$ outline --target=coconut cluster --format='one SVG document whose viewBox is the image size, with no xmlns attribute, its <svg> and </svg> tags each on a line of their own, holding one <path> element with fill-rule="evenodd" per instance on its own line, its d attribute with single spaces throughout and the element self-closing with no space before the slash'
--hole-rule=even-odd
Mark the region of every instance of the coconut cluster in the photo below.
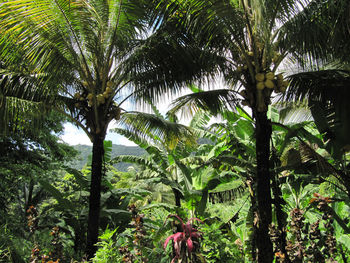
<svg viewBox="0 0 350 263">
<path fill-rule="evenodd" d="M 284 79 L 282 74 L 275 75 L 273 72 L 269 71 L 270 72 L 260 72 L 255 75 L 255 82 L 256 90 L 255 97 L 252 92 L 253 91 L 243 90 L 239 94 L 245 99 L 241 102 L 243 106 L 249 106 L 256 105 L 259 112 L 267 111 L 267 105 L 270 104 L 270 97 L 272 92 L 280 93 L 284 93 L 289 85 L 288 81 Z"/>
<path fill-rule="evenodd" d="M 96 101 L 98 106 L 105 103 L 108 98 L 110 97 L 113 92 L 113 90 L 109 87 L 107 87 L 105 91 L 103 93 L 99 94 L 96 95 Z M 93 93 L 89 93 L 85 98 L 84 95 L 78 92 L 74 94 L 74 99 L 81 101 L 83 101 L 87 100 L 89 108 L 90 106 L 91 108 L 94 104 L 94 95 Z M 81 104 L 78 101 L 75 105 L 76 107 L 80 107 Z"/>
<path fill-rule="evenodd" d="M 113 91 L 110 87 L 107 87 L 105 91 L 103 93 L 99 94 L 96 97 L 98 106 L 99 105 L 104 104 L 106 100 L 107 99 L 108 99 Z M 90 104 L 90 101 L 89 102 Z"/>
<path fill-rule="evenodd" d="M 277 93 L 284 93 L 288 87 L 289 83 L 286 79 L 285 81 L 282 74 L 275 75 L 273 72 L 268 72 L 266 73 L 257 73 L 255 76 L 256 82 L 256 86 L 257 90 L 261 90 L 268 89 L 272 90 Z"/>
<path fill-rule="evenodd" d="M 82 104 L 80 103 L 81 102 L 84 101 L 85 99 L 83 95 L 78 92 L 74 94 L 74 99 L 78 101 L 81 101 L 75 103 L 75 107 L 77 108 L 81 108 Z"/>
</svg>

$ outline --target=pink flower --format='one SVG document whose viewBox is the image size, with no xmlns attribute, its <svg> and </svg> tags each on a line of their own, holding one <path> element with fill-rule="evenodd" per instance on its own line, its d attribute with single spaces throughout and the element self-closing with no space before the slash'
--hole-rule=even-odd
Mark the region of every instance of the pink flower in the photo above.
<svg viewBox="0 0 350 263">
<path fill-rule="evenodd" d="M 183 242 L 186 244 L 187 250 L 189 254 L 193 252 L 194 246 L 193 237 L 196 241 L 200 238 L 202 233 L 197 230 L 192 224 L 193 221 L 197 221 L 201 223 L 203 223 L 200 219 L 196 218 L 192 218 L 188 220 L 186 224 L 184 224 L 182 219 L 179 216 L 175 215 L 169 215 L 168 218 L 170 217 L 174 217 L 178 219 L 179 220 L 181 224 L 182 232 L 178 232 L 169 236 L 165 241 L 163 246 L 165 250 L 170 240 L 173 240 L 173 244 L 175 252 L 175 256 L 171 262 L 174 263 L 176 259 L 180 258 L 181 248 Z"/>
</svg>

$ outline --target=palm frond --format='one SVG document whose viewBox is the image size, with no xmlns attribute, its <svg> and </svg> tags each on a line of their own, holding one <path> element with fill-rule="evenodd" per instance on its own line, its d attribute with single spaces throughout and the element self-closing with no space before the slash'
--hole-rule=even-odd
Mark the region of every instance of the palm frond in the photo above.
<svg viewBox="0 0 350 263">
<path fill-rule="evenodd" d="M 47 110 L 44 104 L 39 102 L 32 102 L 25 100 L 12 97 L 4 97 L 0 96 L 0 117 L 1 115 L 0 125 L 2 128 L 0 134 L 5 135 L 14 134 L 20 132 L 24 132 L 32 130 L 36 130 L 42 127 L 43 122 L 44 118 L 43 111 L 47 111 Z"/>
<path fill-rule="evenodd" d="M 224 89 L 220 89 L 216 90 L 212 90 L 189 94 L 178 98 L 172 103 L 173 107 L 170 111 L 175 112 L 182 111 L 182 115 L 188 115 L 192 116 L 201 109 L 209 112 L 216 115 L 223 111 L 227 110 L 231 110 L 235 108 L 235 106 L 238 101 L 236 92 L 232 90 Z"/>
<path fill-rule="evenodd" d="M 114 128 L 109 130 L 111 131 L 109 132 L 114 132 L 119 134 L 127 138 L 131 141 L 138 145 L 139 147 L 144 148 L 149 147 L 147 146 L 151 143 L 144 138 L 137 135 L 139 134 L 134 134 L 132 131 L 123 129 L 121 128 Z"/>
<path fill-rule="evenodd" d="M 156 163 L 152 161 L 148 160 L 148 158 L 138 156 L 124 155 L 119 155 L 112 159 L 111 162 L 112 163 L 124 162 L 136 164 L 140 166 L 144 169 L 146 168 L 149 170 L 151 170 L 158 173 L 158 174 L 162 174 L 164 173 Z"/>
<path fill-rule="evenodd" d="M 346 70 L 328 69 L 330 70 L 322 70 L 299 73 L 288 76 L 290 81 L 290 85 L 284 98 L 289 101 L 292 100 L 296 101 L 301 100 L 304 98 L 308 98 L 309 100 L 322 101 L 320 102 L 333 101 L 342 102 L 347 96 L 349 91 L 348 87 L 350 84 L 350 71 Z"/>
<path fill-rule="evenodd" d="M 287 102 L 275 103 L 273 106 L 277 108 L 279 115 L 279 121 L 280 121 L 284 124 L 288 124 L 299 123 L 307 121 L 311 121 L 313 120 L 312 115 L 310 109 L 306 100 L 300 102 L 299 101 L 295 102 Z"/>
<path fill-rule="evenodd" d="M 350 95 L 350 73 L 346 70 L 323 70 L 319 71 L 301 73 L 290 76 L 291 81 L 289 89 L 285 96 L 287 100 L 299 100 L 303 98 L 308 99 L 312 115 L 321 134 L 325 132 L 326 138 L 330 140 L 328 151 L 333 152 L 336 159 L 341 158 L 342 153 L 350 143 L 348 135 L 350 128 L 348 124 L 348 120 L 350 115 L 350 107 L 347 99 Z"/>
<path fill-rule="evenodd" d="M 154 141 L 150 141 L 144 138 L 138 134 L 130 130 L 118 128 L 116 128 L 112 130 L 112 131 L 117 133 L 126 137 L 130 140 L 132 141 L 147 152 L 149 156 L 148 158 L 151 158 L 154 163 L 155 163 L 164 170 L 166 170 L 169 164 L 168 156 L 167 155 L 165 151 L 164 153 L 164 148 L 161 144 L 161 148 L 160 149 L 157 145 L 153 145 L 151 144 L 155 142 Z"/>
<path fill-rule="evenodd" d="M 125 113 L 120 120 L 120 124 L 133 133 L 142 138 L 149 138 L 149 140 L 162 142 L 172 149 L 179 143 L 192 144 L 196 144 L 193 131 L 189 127 L 166 120 L 162 117 L 157 116 L 152 114 L 137 112 L 132 113 Z"/>
<path fill-rule="evenodd" d="M 159 100 L 164 92 L 170 92 L 170 94 L 177 94 L 183 89 L 185 85 L 195 80 L 200 82 L 205 78 L 210 78 L 218 74 L 218 64 L 222 63 L 225 59 L 211 51 L 199 46 L 194 39 L 184 32 L 175 31 L 170 27 L 165 28 L 161 28 L 154 34 L 149 37 L 145 40 L 140 40 L 123 66 L 126 78 L 130 80 L 133 84 L 134 91 L 133 96 L 136 100 L 141 100 L 146 97 L 151 100 Z"/>
<path fill-rule="evenodd" d="M 282 50 L 287 50 L 298 58 L 303 65 L 305 60 L 309 63 L 317 59 L 325 60 L 330 59 L 340 59 L 344 61 L 349 61 L 350 56 L 348 51 L 350 43 L 348 40 L 350 19 L 348 17 L 350 6 L 348 1 L 340 0 L 342 1 L 312 1 L 304 7 L 304 9 L 284 24 L 281 30 L 279 43 Z"/>
<path fill-rule="evenodd" d="M 50 88 L 42 89 L 38 88 L 42 81 L 37 79 L 32 75 L 27 73 L 13 72 L 8 69 L 1 69 L 0 74 L 0 126 L 3 134 L 13 131 L 36 129 L 41 127 L 44 113 L 48 113 L 50 109 L 48 107 L 52 102 L 55 96 L 55 88 L 49 89 Z"/>
<path fill-rule="evenodd" d="M 202 128 L 207 126 L 211 118 L 209 114 L 203 111 L 200 111 L 196 113 L 191 120 L 189 126 L 195 128 Z"/>
<path fill-rule="evenodd" d="M 301 143 L 300 146 L 300 152 L 304 162 L 310 161 L 314 161 L 316 165 L 318 171 L 320 175 L 323 175 L 327 177 L 330 175 L 332 175 L 338 179 L 342 184 L 342 185 L 346 186 L 347 190 L 349 190 L 347 186 L 348 186 L 348 175 L 342 171 L 339 170 L 329 163 L 325 157 L 316 152 L 316 150 L 314 149 L 309 145 L 305 143 Z"/>
</svg>

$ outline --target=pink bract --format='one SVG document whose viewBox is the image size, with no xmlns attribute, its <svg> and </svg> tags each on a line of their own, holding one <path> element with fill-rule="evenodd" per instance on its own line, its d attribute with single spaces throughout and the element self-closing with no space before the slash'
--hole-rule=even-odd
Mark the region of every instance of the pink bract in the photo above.
<svg viewBox="0 0 350 263">
<path fill-rule="evenodd" d="M 198 239 L 201 238 L 201 234 L 192 224 L 193 221 L 197 221 L 201 223 L 203 223 L 200 219 L 196 218 L 192 218 L 187 221 L 185 225 L 182 220 L 179 216 L 175 215 L 170 215 L 166 218 L 168 219 L 170 217 L 174 217 L 179 220 L 181 224 L 182 232 L 178 232 L 169 236 L 165 241 L 163 246 L 165 250 L 170 240 L 173 240 L 174 244 L 173 244 L 176 255 L 175 256 L 172 260 L 171 262 L 174 263 L 176 259 L 180 259 L 181 247 L 182 243 L 184 240 L 186 245 L 188 253 L 192 253 L 192 252 L 194 248 L 194 244 L 192 238 Z"/>
</svg>

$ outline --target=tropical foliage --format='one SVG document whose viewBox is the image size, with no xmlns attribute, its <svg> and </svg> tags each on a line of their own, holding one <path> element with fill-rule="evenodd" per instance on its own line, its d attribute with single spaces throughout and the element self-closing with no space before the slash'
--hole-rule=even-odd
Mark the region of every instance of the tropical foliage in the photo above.
<svg viewBox="0 0 350 263">
<path fill-rule="evenodd" d="M 277 0 L 151 0 L 0 0 L 0 9 L 0 262 L 270 262 L 348 262 L 350 251 L 350 223 L 348 219 L 350 208 L 349 103 L 349 1 Z M 92 143 L 91 155 L 83 157 L 84 167 L 73 167 L 78 152 L 60 140 L 65 121 L 70 121 L 86 133 Z M 136 156 L 125 152 L 112 155 L 112 143 L 105 140 L 111 122 L 118 126 L 110 131 L 126 137 L 144 151 Z M 167 96 L 176 95 L 167 113 L 154 106 Z M 130 166 L 121 172 L 116 165 L 121 162 Z M 187 124 L 179 113 L 189 117 Z"/>
</svg>

